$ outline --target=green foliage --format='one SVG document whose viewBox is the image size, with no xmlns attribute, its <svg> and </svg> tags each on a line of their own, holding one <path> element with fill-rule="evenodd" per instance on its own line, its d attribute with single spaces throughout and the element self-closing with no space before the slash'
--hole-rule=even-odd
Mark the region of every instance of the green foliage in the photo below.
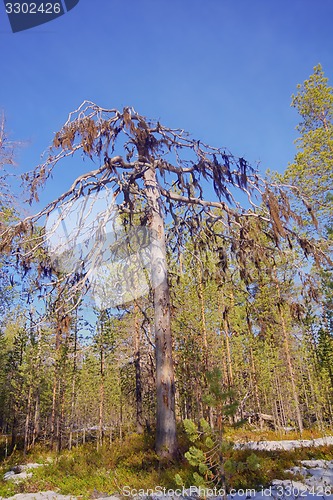
<svg viewBox="0 0 333 500">
<path fill-rule="evenodd" d="M 256 454 L 253 453 L 247 457 L 246 462 L 247 465 L 250 471 L 256 471 L 259 467 L 260 469 L 260 464 L 258 458 Z"/>
<path fill-rule="evenodd" d="M 193 446 L 189 447 L 189 451 L 185 453 L 185 457 L 192 466 L 198 466 L 203 465 L 203 463 L 205 459 L 205 455 L 203 451 Z"/>
<path fill-rule="evenodd" d="M 206 487 L 206 482 L 204 478 L 199 474 L 196 472 L 194 472 L 193 475 L 193 485 L 199 487 Z"/>
<path fill-rule="evenodd" d="M 207 436 L 205 440 L 205 446 L 208 448 L 213 448 L 214 444 L 214 443 L 211 437 L 209 436 Z"/>
<path fill-rule="evenodd" d="M 178 486 L 182 487 L 184 486 L 184 482 L 182 478 L 178 472 L 175 476 L 175 482 L 177 485 Z"/>
<path fill-rule="evenodd" d="M 198 438 L 199 439 L 200 434 L 199 433 L 196 425 L 193 421 L 189 419 L 185 419 L 183 422 L 184 427 L 189 439 L 190 439 L 191 442 L 195 442 Z"/>
<path fill-rule="evenodd" d="M 309 221 L 314 213 L 319 219 L 323 218 L 323 224 L 333 213 L 333 207 L 330 199 L 332 194 L 333 178 L 333 88 L 328 85 L 328 80 L 325 76 L 320 64 L 314 67 L 314 72 L 304 83 L 297 86 L 298 93 L 292 96 L 292 106 L 298 110 L 301 120 L 297 128 L 301 135 L 296 141 L 297 151 L 294 163 L 288 166 L 285 175 L 285 180 L 291 182 L 301 190 L 307 198 L 307 202 L 313 206 L 303 213 Z"/>
<path fill-rule="evenodd" d="M 185 420 L 184 427 L 190 441 L 195 441 L 197 446 L 190 446 L 188 451 L 184 455 L 189 464 L 192 466 L 192 473 L 189 478 L 187 486 L 195 485 L 206 488 L 212 485 L 217 485 L 223 483 L 223 475 L 222 452 L 227 444 L 219 441 L 220 434 L 217 435 L 211 428 L 207 421 L 202 418 L 198 427 L 193 421 Z M 175 480 L 177 484 L 185 484 L 185 480 L 178 474 Z"/>
</svg>

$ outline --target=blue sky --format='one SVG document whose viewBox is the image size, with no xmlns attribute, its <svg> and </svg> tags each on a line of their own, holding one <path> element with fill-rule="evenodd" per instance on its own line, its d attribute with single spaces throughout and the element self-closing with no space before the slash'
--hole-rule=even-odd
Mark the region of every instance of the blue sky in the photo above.
<svg viewBox="0 0 333 500">
<path fill-rule="evenodd" d="M 211 145 L 227 147 L 233 154 L 244 157 L 252 163 L 260 161 L 262 172 L 268 168 L 281 171 L 293 160 L 295 149 L 293 142 L 296 137 L 297 112 L 290 107 L 291 95 L 312 72 L 313 66 L 320 62 L 333 85 L 333 0 L 80 0 L 79 4 L 64 16 L 34 29 L 12 34 L 2 2 L 0 6 L 0 39 L 1 49 L 0 108 L 5 112 L 10 139 L 24 141 L 19 153 L 20 170 L 31 170 L 40 160 L 40 154 L 52 141 L 53 135 L 66 119 L 68 113 L 87 98 L 105 107 L 134 106 L 141 114 L 158 119 L 166 125 L 183 128 Z M 49 200 L 67 188 L 73 178 L 90 164 L 79 164 L 70 171 L 59 171 L 43 193 L 42 202 Z"/>
</svg>

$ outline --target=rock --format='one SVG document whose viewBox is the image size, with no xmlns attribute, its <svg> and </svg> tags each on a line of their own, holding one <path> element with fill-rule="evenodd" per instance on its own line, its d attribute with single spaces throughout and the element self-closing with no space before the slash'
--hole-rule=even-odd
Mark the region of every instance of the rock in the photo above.
<svg viewBox="0 0 333 500">
<path fill-rule="evenodd" d="M 25 493 L 17 494 L 13 496 L 6 499 L 7 500 L 77 500 L 76 497 L 72 496 L 61 495 L 55 492 L 51 491 L 46 491 L 48 492 L 29 493 Z M 3 500 L 3 497 L 0 497 L 0 500 Z"/>
<path fill-rule="evenodd" d="M 264 450 L 270 451 L 277 450 L 292 450 L 296 448 L 305 447 L 310 447 L 325 446 L 333 445 L 333 436 L 326 436 L 328 437 L 319 438 L 311 440 L 292 440 L 270 441 L 247 442 L 245 443 L 236 443 L 234 447 L 236 449 L 241 449 Z"/>
<path fill-rule="evenodd" d="M 29 464 L 25 464 L 17 467 L 21 467 L 23 471 L 24 470 L 28 470 L 37 468 L 45 466 L 47 464 L 33 463 L 27 463 Z"/>
<path fill-rule="evenodd" d="M 303 465 L 306 467 L 313 468 L 321 467 L 324 468 L 333 468 L 333 464 L 332 460 L 331 462 L 321 459 L 317 460 L 312 459 L 314 460 L 302 460 L 301 463 Z"/>
<path fill-rule="evenodd" d="M 120 500 L 121 497 L 115 496 L 109 496 L 107 497 L 102 497 L 98 499 L 100 500 Z"/>
<path fill-rule="evenodd" d="M 3 477 L 4 480 L 6 481 L 10 479 L 11 477 L 15 475 L 15 472 L 13 470 L 9 470 L 11 471 L 6 472 Z"/>
<path fill-rule="evenodd" d="M 23 465 L 16 465 L 18 466 L 14 466 L 11 470 L 14 474 L 19 474 L 23 472 L 25 470 Z"/>
<path fill-rule="evenodd" d="M 33 463 L 30 463 L 26 464 L 13 466 L 11 470 L 4 474 L 3 478 L 5 481 L 12 480 L 10 481 L 18 482 L 26 479 L 32 476 L 32 473 L 28 471 L 36 468 L 45 466 L 44 465 L 44 464 Z"/>
<path fill-rule="evenodd" d="M 8 480 L 16 482 L 20 482 L 21 481 L 29 478 L 32 477 L 32 473 L 31 473 L 24 471 L 20 473 L 16 473 L 10 470 L 8 474 L 7 472 L 4 476 L 4 480 L 8 481 Z"/>
</svg>

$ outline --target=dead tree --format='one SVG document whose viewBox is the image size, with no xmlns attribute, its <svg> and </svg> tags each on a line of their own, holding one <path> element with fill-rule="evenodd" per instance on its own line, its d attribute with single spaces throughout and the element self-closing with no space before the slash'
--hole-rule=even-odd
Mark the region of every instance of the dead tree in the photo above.
<svg viewBox="0 0 333 500">
<path fill-rule="evenodd" d="M 224 149 L 210 147 L 192 138 L 182 130 L 169 128 L 156 121 L 148 120 L 131 108 L 125 108 L 121 111 L 114 109 L 104 109 L 86 100 L 77 110 L 70 114 L 62 129 L 56 134 L 46 161 L 24 177 L 31 190 L 31 201 L 38 196 L 38 191 L 51 176 L 56 166 L 79 152 L 97 163 L 97 168 L 80 175 L 68 190 L 35 216 L 26 219 L 14 228 L 6 229 L 2 236 L 4 245 L 15 231 L 30 234 L 33 250 L 48 243 L 52 237 L 49 230 L 40 235 L 34 233 L 34 224 L 41 223 L 44 217 L 55 216 L 53 229 L 60 226 L 81 197 L 97 198 L 103 190 L 112 190 L 112 200 L 126 231 L 137 224 L 149 230 L 150 243 L 151 283 L 154 299 L 157 409 L 156 434 L 156 450 L 160 457 L 171 458 L 177 453 L 175 402 L 175 388 L 170 319 L 170 303 L 167 264 L 165 222 L 172 222 L 172 238 L 177 240 L 179 250 L 185 233 L 188 237 L 203 229 L 207 241 L 218 249 L 228 246 L 236 257 L 240 269 L 245 277 L 249 261 L 254 261 L 266 253 L 272 254 L 272 247 L 278 246 L 281 238 L 287 239 L 290 245 L 297 240 L 308 254 L 315 249 L 311 242 L 301 240 L 291 228 L 294 215 L 286 202 L 286 194 L 280 186 L 267 185 L 244 158 L 237 158 Z M 90 286 L 93 281 L 93 269 L 105 261 L 105 252 L 101 251 L 86 257 L 81 269 L 67 268 L 63 271 L 60 285 L 67 287 L 70 279 L 72 298 Z M 91 222 L 95 236 L 95 247 L 99 244 L 110 216 L 110 207 L 98 219 Z M 255 236 L 263 230 L 273 243 L 268 249 Z M 59 286 L 59 281 L 53 281 L 53 287 Z M 69 261 L 68 249 L 63 251 Z M 66 236 L 75 240 L 74 233 Z"/>
</svg>

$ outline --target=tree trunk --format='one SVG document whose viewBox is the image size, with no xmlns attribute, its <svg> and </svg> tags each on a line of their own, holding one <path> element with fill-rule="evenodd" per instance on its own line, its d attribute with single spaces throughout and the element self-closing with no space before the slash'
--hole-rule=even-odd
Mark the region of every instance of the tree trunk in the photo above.
<svg viewBox="0 0 333 500">
<path fill-rule="evenodd" d="M 102 346 L 100 352 L 100 389 L 99 412 L 99 428 L 97 444 L 97 450 L 103 445 L 104 437 L 104 416 L 105 394 L 105 357 L 104 346 Z"/>
<path fill-rule="evenodd" d="M 260 430 L 263 430 L 263 423 L 261 406 L 259 394 L 258 384 L 258 380 L 257 371 L 255 366 L 253 350 L 252 345 L 250 347 L 250 352 L 251 370 L 252 374 L 253 386 L 255 397 L 255 402 L 257 409 L 259 421 Z"/>
<path fill-rule="evenodd" d="M 25 456 L 27 452 L 29 447 L 29 434 L 30 420 L 31 406 L 32 392 L 32 388 L 30 385 L 28 393 L 27 407 L 25 423 L 24 443 L 24 454 Z"/>
<path fill-rule="evenodd" d="M 57 449 L 58 453 L 62 450 L 63 444 L 64 424 L 65 408 L 65 385 L 64 378 L 62 377 L 60 382 L 59 393 L 61 394 L 60 403 L 60 412 L 58 420 L 58 430 L 57 435 L 58 433 L 57 444 L 58 442 Z"/>
<path fill-rule="evenodd" d="M 137 431 L 139 434 L 143 433 L 142 408 L 142 392 L 141 369 L 140 342 L 140 327 L 138 319 L 138 306 L 139 305 L 135 304 L 134 309 L 134 318 L 135 326 L 134 324 L 135 336 L 135 352 L 134 356 L 135 372 L 135 381 L 136 403 L 136 420 Z"/>
<path fill-rule="evenodd" d="M 292 388 L 292 393 L 295 407 L 296 417 L 300 434 L 302 434 L 303 430 L 303 424 L 298 395 L 296 384 L 295 380 L 294 369 L 290 352 L 290 348 L 287 330 L 286 327 L 285 319 L 281 304 L 281 295 L 280 286 L 277 278 L 275 268 L 273 274 L 278 295 L 279 300 L 278 307 L 279 314 L 282 328 L 284 343 L 288 369 Z"/>
<path fill-rule="evenodd" d="M 14 405 L 13 413 L 13 417 L 11 433 L 11 444 L 10 449 L 11 454 L 16 448 L 17 440 L 17 424 L 18 422 L 16 414 L 17 414 L 17 411 Z"/>
<path fill-rule="evenodd" d="M 122 443 L 123 437 L 123 402 L 122 391 L 120 394 L 120 400 L 119 417 L 119 438 Z"/>
<path fill-rule="evenodd" d="M 248 310 L 246 313 L 246 317 L 249 335 L 250 335 L 250 358 L 251 370 L 253 385 L 256 406 L 258 414 L 260 430 L 263 430 L 263 425 L 262 412 L 259 394 L 258 381 L 258 376 L 254 360 L 253 345 L 255 342 L 255 338 L 253 332 L 252 324 L 250 316 Z"/>
<path fill-rule="evenodd" d="M 77 333 L 78 327 L 78 310 L 76 310 L 76 319 L 74 331 L 74 341 L 73 364 L 72 378 L 71 401 L 71 413 L 70 430 L 68 447 L 71 451 L 73 439 L 74 419 L 76 399 L 76 388 L 77 366 L 77 343 L 78 331 Z"/>
<path fill-rule="evenodd" d="M 287 423 L 287 419 L 285 409 L 285 403 L 284 405 L 285 399 L 286 399 L 285 394 L 282 393 L 281 383 L 279 375 L 279 370 L 275 368 L 274 370 L 277 395 L 275 399 L 277 405 L 278 411 L 279 409 L 278 414 L 280 424 L 278 425 L 281 427 L 286 427 Z"/>
<path fill-rule="evenodd" d="M 34 446 L 38 437 L 40 429 L 40 389 L 38 386 L 37 393 L 35 402 L 34 417 L 33 433 L 32 440 L 32 447 Z"/>
<path fill-rule="evenodd" d="M 225 339 L 226 344 L 227 364 L 228 382 L 229 390 L 232 388 L 233 384 L 233 371 L 231 354 L 229 338 L 229 322 L 227 317 L 227 313 L 225 313 L 224 323 Z"/>
<path fill-rule="evenodd" d="M 169 459 L 175 456 L 177 452 L 177 442 L 175 408 L 175 392 L 174 371 L 172 353 L 172 341 L 170 315 L 170 300 L 167 273 L 166 248 L 163 218 L 160 205 L 160 195 L 157 185 L 155 170 L 152 166 L 144 172 L 145 191 L 150 209 L 150 216 L 149 227 L 152 233 L 152 249 L 151 253 L 152 267 L 152 281 L 154 300 L 155 340 L 156 374 L 157 407 L 156 432 L 156 450 L 159 457 Z"/>
<path fill-rule="evenodd" d="M 209 352 L 207 330 L 206 322 L 205 303 L 204 291 L 202 269 L 199 263 L 198 269 L 199 279 L 198 288 L 198 292 L 200 303 L 201 312 L 202 344 L 203 356 L 204 366 L 203 364 L 204 372 L 204 386 L 205 391 L 208 391 L 208 385 L 207 374 L 210 368 L 209 357 Z M 204 405 L 203 417 L 206 418 L 208 417 L 211 428 L 213 428 L 214 424 L 213 409 L 211 405 Z"/>
<path fill-rule="evenodd" d="M 58 380 L 57 367 L 55 367 L 54 379 L 53 379 L 52 400 L 51 422 L 51 437 L 50 444 L 52 450 L 54 445 L 56 434 L 56 416 L 57 394 L 57 390 Z"/>
<path fill-rule="evenodd" d="M 223 332 L 224 332 L 224 322 L 222 318 L 221 320 L 220 327 L 220 331 L 221 335 L 220 336 L 221 342 L 222 358 L 223 380 L 224 384 L 229 388 L 229 380 L 226 362 L 226 354 L 225 356 L 226 348 Z M 222 313 L 221 306 L 220 294 L 219 293 L 217 299 L 218 313 L 218 317 L 221 318 L 223 317 Z"/>
<path fill-rule="evenodd" d="M 204 299 L 203 280 L 201 268 L 199 263 L 198 270 L 199 275 L 198 292 L 200 302 L 201 314 L 202 341 L 202 345 L 204 364 L 204 370 L 206 374 L 209 369 L 208 350 L 208 345 L 207 332 L 206 323 L 205 304 Z"/>
<path fill-rule="evenodd" d="M 42 340 L 42 332 L 40 327 L 38 327 L 38 334 L 37 341 L 38 343 L 36 359 L 36 367 L 38 374 L 35 384 L 35 399 L 34 406 L 33 427 L 32 436 L 31 447 L 34 447 L 36 441 L 39 435 L 40 427 L 40 403 L 41 381 L 40 375 L 41 369 L 41 362 Z"/>
<path fill-rule="evenodd" d="M 61 356 L 60 352 L 62 339 L 62 328 L 61 315 L 61 311 L 62 310 L 58 311 L 56 316 L 55 341 L 55 361 L 53 379 L 52 400 L 51 423 L 51 448 L 52 450 L 56 442 L 56 449 L 60 448 L 59 447 L 59 401 L 60 396 L 61 362 Z M 60 288 L 58 292 L 60 294 Z"/>
</svg>

